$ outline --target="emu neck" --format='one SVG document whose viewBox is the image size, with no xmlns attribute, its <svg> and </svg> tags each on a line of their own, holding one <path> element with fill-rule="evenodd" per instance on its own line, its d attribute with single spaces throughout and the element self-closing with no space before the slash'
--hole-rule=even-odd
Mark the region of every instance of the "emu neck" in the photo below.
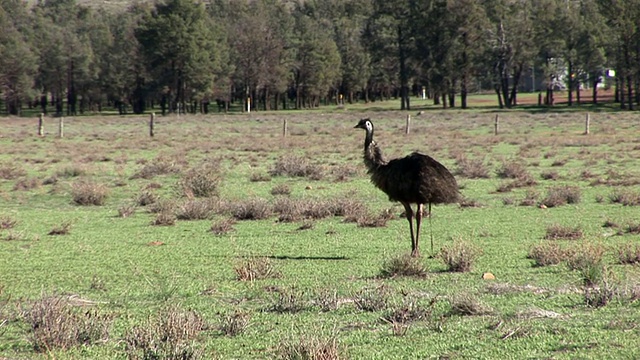
<svg viewBox="0 0 640 360">
<path fill-rule="evenodd" d="M 381 166 L 385 165 L 387 163 L 383 158 L 382 153 L 380 149 L 373 139 L 373 131 L 366 133 L 364 148 L 364 162 L 367 168 L 369 173 L 373 172 Z"/>
</svg>

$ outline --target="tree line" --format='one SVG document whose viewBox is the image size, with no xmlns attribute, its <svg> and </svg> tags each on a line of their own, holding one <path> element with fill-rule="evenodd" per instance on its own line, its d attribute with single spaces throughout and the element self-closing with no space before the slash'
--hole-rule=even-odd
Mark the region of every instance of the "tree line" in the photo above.
<svg viewBox="0 0 640 360">
<path fill-rule="evenodd" d="M 615 82 L 616 98 L 622 109 L 632 109 L 640 103 L 640 0 L 283 0 L 167 0 L 163 2 L 135 2 L 119 11 L 78 4 L 73 0 L 38 0 L 36 4 L 22 0 L 0 0 L 0 101 L 8 114 L 19 115 L 25 107 L 68 116 L 113 106 L 121 112 L 142 113 L 151 107 L 167 112 L 192 112 L 227 111 L 231 105 L 258 110 L 301 109 L 332 103 L 400 99 L 400 109 L 411 109 L 411 97 L 425 95 L 443 107 L 467 107 L 467 94 L 483 90 L 493 92 L 500 108 L 517 106 L 518 91 L 541 90 L 546 104 L 553 104 L 554 89 L 567 89 L 569 106 L 581 102 L 579 88 L 593 89 L 589 101 L 597 102 L 597 91 L 607 72 Z"/>
</svg>

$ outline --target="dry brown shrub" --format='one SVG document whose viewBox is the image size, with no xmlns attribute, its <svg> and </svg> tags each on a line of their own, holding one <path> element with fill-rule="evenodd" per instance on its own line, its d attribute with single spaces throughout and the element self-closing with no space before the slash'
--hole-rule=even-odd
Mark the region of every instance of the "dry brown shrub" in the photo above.
<svg viewBox="0 0 640 360">
<path fill-rule="evenodd" d="M 394 256 L 384 261 L 380 273 L 379 277 L 396 277 L 400 276 L 415 277 L 424 277 L 428 273 L 420 258 L 412 257 L 409 253 L 405 254 Z"/>
<path fill-rule="evenodd" d="M 381 320 L 391 325 L 392 327 L 392 333 L 396 336 L 404 336 L 413 322 L 421 321 L 429 319 L 433 310 L 433 308 L 437 301 L 437 297 L 434 297 L 427 305 L 423 305 L 416 296 L 407 296 L 403 298 L 401 303 L 390 307 L 385 315 L 381 317 Z"/>
<path fill-rule="evenodd" d="M 386 308 L 391 298 L 391 289 L 384 285 L 373 287 L 366 287 L 360 290 L 353 295 L 354 304 L 356 308 L 362 311 L 372 312 L 379 311 Z"/>
<path fill-rule="evenodd" d="M 346 181 L 350 178 L 354 176 L 358 173 L 358 169 L 353 166 L 343 165 L 339 166 L 333 167 L 332 166 L 331 173 L 335 178 L 335 181 L 341 182 Z"/>
<path fill-rule="evenodd" d="M 4 216 L 0 216 L 0 230 L 10 229 L 14 228 L 18 221 L 12 217 L 7 215 L 2 215 Z"/>
<path fill-rule="evenodd" d="M 560 186 L 549 188 L 547 192 L 547 195 L 542 201 L 543 204 L 548 207 L 555 207 L 567 204 L 576 204 L 580 202 L 581 198 L 581 191 L 579 187 L 575 186 L 566 186 Z"/>
<path fill-rule="evenodd" d="M 250 324 L 251 314 L 240 310 L 237 310 L 232 313 L 223 315 L 222 314 L 219 322 L 218 329 L 224 335 L 233 337 L 241 334 L 246 331 Z"/>
<path fill-rule="evenodd" d="M 311 335 L 307 334 L 300 335 L 298 339 L 289 339 L 280 341 L 277 351 L 277 358 L 285 360 L 299 360 L 303 359 L 316 360 L 337 360 L 345 358 L 342 351 L 336 336 L 322 337 L 316 334 Z"/>
<path fill-rule="evenodd" d="M 556 243 L 545 242 L 533 246 L 529 251 L 527 257 L 535 261 L 534 266 L 544 266 L 555 265 L 561 263 L 564 259 L 565 261 L 566 253 L 567 252 Z"/>
<path fill-rule="evenodd" d="M 455 315 L 470 316 L 487 315 L 493 313 L 493 309 L 483 303 L 476 297 L 470 294 L 466 293 L 456 295 L 450 302 L 451 304 L 451 314 Z"/>
<path fill-rule="evenodd" d="M 276 278 L 280 276 L 280 273 L 275 268 L 272 261 L 266 257 L 254 257 L 243 260 L 234 266 L 234 271 L 235 271 L 237 280 L 244 281 L 251 281 L 272 278 Z"/>
<path fill-rule="evenodd" d="M 273 209 L 266 199 L 259 198 L 253 198 L 249 199 L 244 199 L 229 203 L 226 206 L 229 213 L 237 220 L 260 220 L 268 218 L 272 215 Z"/>
<path fill-rule="evenodd" d="M 387 225 L 388 221 L 396 218 L 391 209 L 383 209 L 379 214 L 364 213 L 357 219 L 357 223 L 358 227 L 384 227 Z"/>
<path fill-rule="evenodd" d="M 138 194 L 135 200 L 136 205 L 139 206 L 147 206 L 153 204 L 157 201 L 158 201 L 158 195 L 148 190 L 143 190 L 142 192 Z"/>
<path fill-rule="evenodd" d="M 199 335 L 209 327 L 199 314 L 193 311 L 185 311 L 172 306 L 159 313 L 155 313 L 153 317 L 149 317 L 145 323 L 134 327 L 126 332 L 123 340 L 126 355 L 130 359 L 156 359 L 179 360 L 195 360 L 204 358 L 204 350 L 196 345 L 194 341 Z"/>
<path fill-rule="evenodd" d="M 26 175 L 26 171 L 23 169 L 13 164 L 0 164 L 0 179 L 8 180 L 12 180 Z"/>
<path fill-rule="evenodd" d="M 617 203 L 621 204 L 625 206 L 636 206 L 640 205 L 640 192 L 635 191 L 631 190 L 616 190 L 609 195 L 609 199 L 611 203 Z"/>
<path fill-rule="evenodd" d="M 159 199 L 146 208 L 149 213 L 175 213 L 177 210 L 178 204 L 176 200 L 172 199 Z"/>
<path fill-rule="evenodd" d="M 54 176 L 57 177 L 65 178 L 69 178 L 78 177 L 86 174 L 87 173 L 87 169 L 85 165 L 77 164 L 73 164 L 68 166 L 67 166 L 55 172 Z"/>
<path fill-rule="evenodd" d="M 606 268 L 603 261 L 605 250 L 604 246 L 600 244 L 586 243 L 568 250 L 567 266 L 572 270 L 578 270 L 580 273 L 583 281 L 586 286 L 593 286 L 603 280 L 606 275 Z"/>
<path fill-rule="evenodd" d="M 509 162 L 503 162 L 500 168 L 496 171 L 498 178 L 509 179 L 522 179 L 531 177 L 526 168 L 524 164 L 518 161 L 511 161 Z"/>
<path fill-rule="evenodd" d="M 455 240 L 452 244 L 443 246 L 438 256 L 447 266 L 448 271 L 457 272 L 466 272 L 470 271 L 473 264 L 482 253 L 482 250 L 475 245 L 463 240 Z"/>
<path fill-rule="evenodd" d="M 289 222 L 298 221 L 303 219 L 304 208 L 306 204 L 301 200 L 297 199 L 285 198 L 279 198 L 274 202 L 273 209 L 274 213 L 278 214 L 278 221 L 283 222 Z"/>
<path fill-rule="evenodd" d="M 150 179 L 156 176 L 161 175 L 172 174 L 180 172 L 180 167 L 178 162 L 176 159 L 164 156 L 160 156 L 150 161 L 152 162 L 145 163 L 143 167 L 131 176 L 131 179 Z"/>
<path fill-rule="evenodd" d="M 544 238 L 550 240 L 575 240 L 580 239 L 584 236 L 582 230 L 578 227 L 571 227 L 563 226 L 558 224 L 554 224 L 547 227 L 546 232 Z"/>
<path fill-rule="evenodd" d="M 271 194 L 275 196 L 276 195 L 289 195 L 291 194 L 291 190 L 289 186 L 289 185 L 282 183 L 275 186 L 271 189 Z"/>
<path fill-rule="evenodd" d="M 65 235 L 69 234 L 72 225 L 72 221 L 65 221 L 60 224 L 56 226 L 53 227 L 48 234 L 49 235 Z"/>
<path fill-rule="evenodd" d="M 170 212 L 160 212 L 156 214 L 156 218 L 152 221 L 152 225 L 161 226 L 171 226 L 175 225 L 176 219 L 176 217 L 174 213 Z"/>
<path fill-rule="evenodd" d="M 271 178 L 269 174 L 257 172 L 255 172 L 251 174 L 249 180 L 252 182 L 267 182 L 271 181 Z"/>
<path fill-rule="evenodd" d="M 538 191 L 534 189 L 528 189 L 526 192 L 525 196 L 518 205 L 522 206 L 534 206 L 538 203 L 539 195 Z"/>
<path fill-rule="evenodd" d="M 457 167 L 454 174 L 467 178 L 472 179 L 489 178 L 490 174 L 489 170 L 485 165 L 483 159 L 470 159 L 465 156 L 462 156 L 457 159 L 456 163 Z"/>
<path fill-rule="evenodd" d="M 65 350 L 73 347 L 92 344 L 108 339 L 110 330 L 113 320 L 111 316 L 101 314 L 93 309 L 74 309 L 67 297 L 59 296 L 44 295 L 41 299 L 34 301 L 25 313 L 25 319 L 30 328 L 29 340 L 35 351 L 40 352 L 49 352 L 55 349 Z"/>
<path fill-rule="evenodd" d="M 216 235 L 220 236 L 228 233 L 234 230 L 233 225 L 235 225 L 237 221 L 233 218 L 225 218 L 212 222 L 212 224 L 210 230 Z"/>
<path fill-rule="evenodd" d="M 541 178 L 545 180 L 558 180 L 559 178 L 559 176 L 558 172 L 554 171 L 549 171 L 541 173 Z"/>
<path fill-rule="evenodd" d="M 192 200 L 188 200 L 179 205 L 176 211 L 176 218 L 180 220 L 203 220 L 208 219 L 211 217 L 215 207 L 215 202 L 211 199 L 196 199 Z"/>
<path fill-rule="evenodd" d="M 619 263 L 622 264 L 640 264 L 640 244 L 634 243 L 626 243 L 624 244 L 620 244 L 616 249 L 615 253 Z"/>
<path fill-rule="evenodd" d="M 13 189 L 15 191 L 27 191 L 35 189 L 39 187 L 40 185 L 40 180 L 34 177 L 30 177 L 26 178 L 21 178 L 15 182 Z"/>
<path fill-rule="evenodd" d="M 108 189 L 106 185 L 87 181 L 81 181 L 72 184 L 71 195 L 72 195 L 72 199 L 75 204 L 84 206 L 91 205 L 100 206 L 104 204 L 108 195 Z"/>
<path fill-rule="evenodd" d="M 287 313 L 294 314 L 306 310 L 309 306 L 305 298 L 305 294 L 300 290 L 294 287 L 286 289 L 280 289 L 274 293 L 275 295 L 272 300 L 272 304 L 267 309 L 266 311 L 278 313 Z"/>
<path fill-rule="evenodd" d="M 178 182 L 177 186 L 179 191 L 182 195 L 190 198 L 193 197 L 209 197 L 217 195 L 219 185 L 222 179 L 221 169 L 218 163 L 210 162 L 189 170 L 186 172 Z"/>
<path fill-rule="evenodd" d="M 322 168 L 318 165 L 311 164 L 307 158 L 291 155 L 286 155 L 278 158 L 273 168 L 270 173 L 273 176 L 306 177 L 315 180 L 319 180 L 323 178 L 323 173 Z"/>
</svg>

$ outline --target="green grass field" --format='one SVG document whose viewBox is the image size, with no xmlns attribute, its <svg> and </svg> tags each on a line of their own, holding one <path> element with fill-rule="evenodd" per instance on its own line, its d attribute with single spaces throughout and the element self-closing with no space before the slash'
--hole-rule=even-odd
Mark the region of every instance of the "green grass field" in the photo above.
<svg viewBox="0 0 640 360">
<path fill-rule="evenodd" d="M 583 136 L 585 112 L 501 111 L 499 135 L 494 135 L 494 112 L 487 108 L 464 112 L 432 109 L 412 118 L 410 135 L 405 135 L 405 112 L 347 106 L 347 110 L 329 108 L 306 112 L 157 117 L 154 139 L 148 136 L 147 117 L 66 117 L 64 139 L 57 138 L 57 119 L 47 118 L 44 138 L 37 137 L 34 118 L 3 118 L 0 146 L 0 359 L 128 359 L 226 359 L 299 358 L 338 359 L 482 358 L 640 358 L 639 268 L 640 144 L 636 114 L 605 111 L 591 114 L 591 133 Z M 362 160 L 363 131 L 352 128 L 361 117 L 371 117 L 376 126 L 376 139 L 389 159 L 419 150 L 441 161 L 455 174 L 465 199 L 462 205 L 434 206 L 432 221 L 435 255 L 430 257 L 429 222 L 423 225 L 419 265 L 401 257 L 410 251 L 409 230 L 400 205 L 391 202 L 369 182 Z M 466 272 L 450 272 L 439 254 L 455 245 L 463 246 L 462 256 L 481 250 Z M 418 276 L 380 276 L 394 260 L 407 267 L 424 267 Z M 289 136 L 282 137 L 282 124 L 287 119 Z M 486 271 L 495 275 L 495 280 L 483 280 Z M 558 264 L 534 267 L 537 261 Z"/>
</svg>

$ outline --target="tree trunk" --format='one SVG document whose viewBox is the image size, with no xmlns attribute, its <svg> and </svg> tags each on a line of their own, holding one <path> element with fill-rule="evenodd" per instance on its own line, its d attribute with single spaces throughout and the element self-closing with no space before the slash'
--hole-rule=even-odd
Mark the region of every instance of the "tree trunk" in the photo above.
<svg viewBox="0 0 640 360">
<path fill-rule="evenodd" d="M 460 94 L 461 106 L 462 109 L 467 109 L 467 77 L 464 73 L 461 82 L 461 90 Z"/>
<path fill-rule="evenodd" d="M 572 106 L 573 104 L 573 68 L 571 60 L 568 63 L 568 78 L 569 76 L 568 83 L 568 106 Z"/>
<path fill-rule="evenodd" d="M 599 77 L 594 75 L 593 80 L 592 98 L 592 102 L 595 106 L 598 102 L 597 97 L 597 94 L 598 90 L 597 90 L 599 82 Z"/>
<path fill-rule="evenodd" d="M 403 36 L 402 28 L 399 24 L 397 32 L 398 38 L 399 65 L 400 77 L 400 88 L 401 106 L 401 110 L 410 110 L 410 104 L 408 90 L 408 72 L 406 62 L 406 57 Z"/>
</svg>

